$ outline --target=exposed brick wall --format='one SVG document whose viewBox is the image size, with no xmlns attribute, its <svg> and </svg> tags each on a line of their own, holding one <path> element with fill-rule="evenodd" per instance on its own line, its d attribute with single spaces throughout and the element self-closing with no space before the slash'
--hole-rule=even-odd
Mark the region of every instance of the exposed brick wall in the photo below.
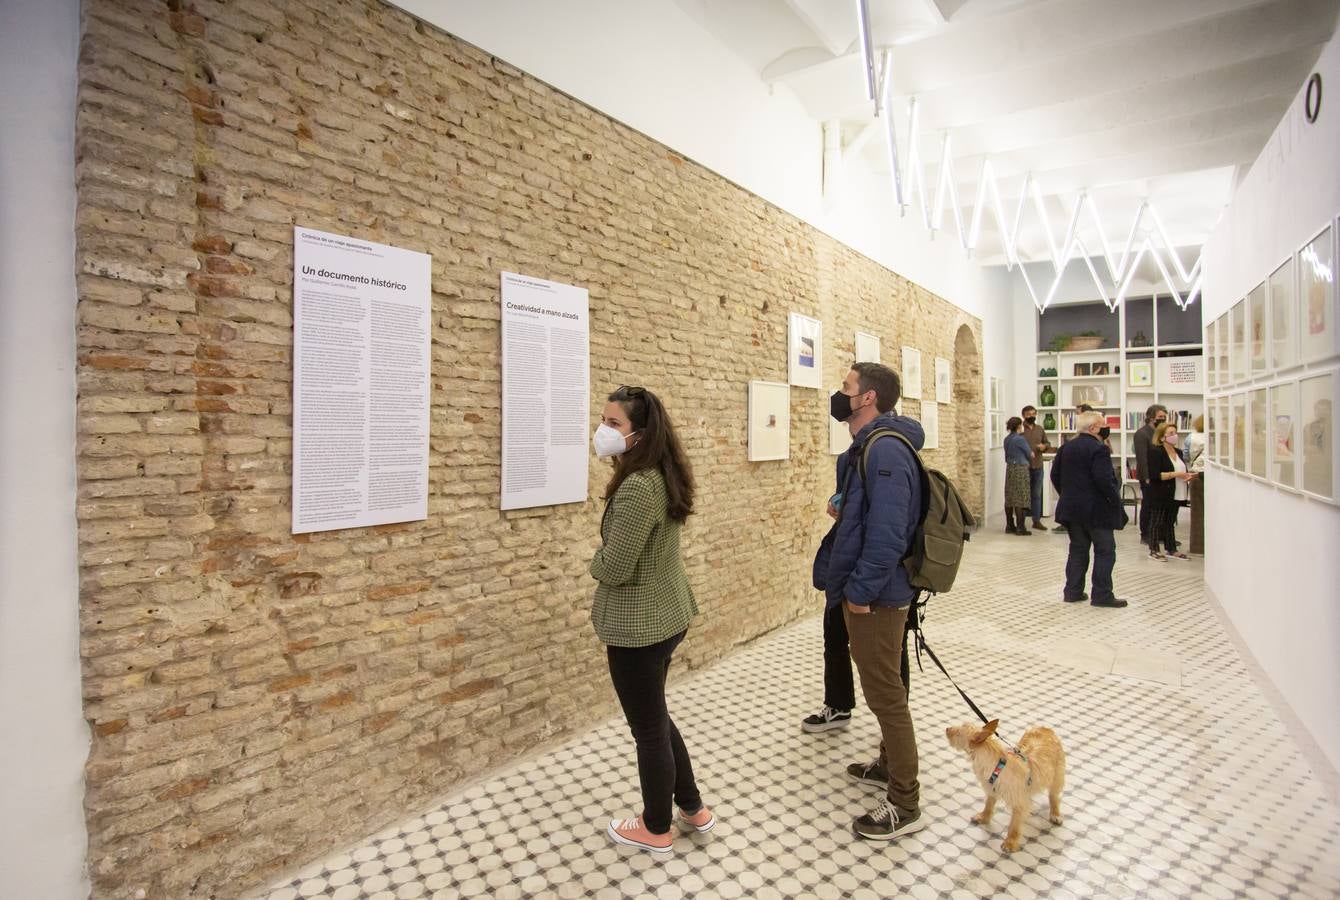
<svg viewBox="0 0 1340 900">
<path fill-rule="evenodd" d="M 91 870 L 97 897 L 232 895 L 426 803 L 464 779 L 614 712 L 601 649 L 589 627 L 588 559 L 595 545 L 600 503 L 500 514 L 498 278 L 504 268 L 590 288 L 594 395 L 623 381 L 657 388 L 680 425 L 700 482 L 700 511 L 686 530 L 685 556 L 703 611 L 680 655 L 689 667 L 706 664 L 748 639 L 817 609 L 807 580 L 831 479 L 826 393 L 795 389 L 790 462 L 747 464 L 744 401 L 749 378 L 784 380 L 787 312 L 801 310 L 826 322 L 826 378 L 839 382 L 858 327 L 880 334 L 889 361 L 906 342 L 923 350 L 926 396 L 933 397 L 933 356 L 952 356 L 961 324 L 981 343 L 980 322 L 730 183 L 506 65 L 375 1 L 85 2 L 78 119 L 79 497 L 85 705 L 95 736 L 86 776 Z M 295 222 L 433 254 L 434 357 L 429 519 L 422 523 L 296 536 L 290 534 L 292 232 Z M 981 489 L 981 439 L 963 448 L 955 411 L 945 410 L 934 463 Z M 980 388 L 955 400 L 982 422 Z M 607 472 L 592 460 L 593 494 Z"/>
</svg>

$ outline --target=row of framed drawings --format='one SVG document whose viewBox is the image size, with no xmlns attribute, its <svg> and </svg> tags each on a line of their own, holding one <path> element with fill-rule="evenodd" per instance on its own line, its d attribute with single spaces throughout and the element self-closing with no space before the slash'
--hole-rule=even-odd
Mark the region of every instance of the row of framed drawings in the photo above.
<svg viewBox="0 0 1340 900">
<path fill-rule="evenodd" d="M 823 325 L 821 321 L 793 311 L 789 318 L 788 382 L 792 386 L 823 389 Z M 922 375 L 921 354 L 918 349 L 904 346 L 902 350 L 902 396 L 909 399 L 922 400 Z M 949 359 L 935 357 L 935 402 L 948 405 L 952 400 L 952 365 Z M 881 362 L 880 337 L 863 332 L 855 332 L 855 362 Z"/>
<path fill-rule="evenodd" d="M 790 385 L 777 382 L 750 381 L 748 396 L 748 461 L 788 460 L 790 447 Z M 923 400 L 916 411 L 909 410 L 903 403 L 902 413 L 919 419 L 925 433 L 924 450 L 938 449 L 939 416 L 939 403 Z M 851 446 L 852 438 L 846 424 L 827 417 L 829 424 L 829 452 L 835 455 L 844 452 Z"/>
<path fill-rule="evenodd" d="M 1209 398 L 1206 402 L 1206 453 L 1212 464 L 1328 502 L 1340 500 L 1336 490 L 1337 458 L 1333 414 L 1340 371 L 1305 372 L 1293 380 Z"/>
<path fill-rule="evenodd" d="M 1340 296 L 1336 290 L 1337 236 L 1340 232 L 1340 223 L 1328 223 L 1317 235 L 1215 321 L 1207 324 L 1204 333 L 1207 386 L 1210 390 L 1234 386 L 1302 365 L 1324 361 L 1340 355 Z"/>
</svg>

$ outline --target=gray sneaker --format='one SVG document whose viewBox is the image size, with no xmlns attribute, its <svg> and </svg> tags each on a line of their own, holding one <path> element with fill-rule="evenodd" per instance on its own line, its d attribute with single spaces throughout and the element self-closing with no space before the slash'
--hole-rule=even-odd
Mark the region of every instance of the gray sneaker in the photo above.
<svg viewBox="0 0 1340 900">
<path fill-rule="evenodd" d="M 885 788 L 888 782 L 888 773 L 885 767 L 877 759 L 867 764 L 854 763 L 849 765 L 846 770 L 849 777 L 859 783 Z"/>
<path fill-rule="evenodd" d="M 825 705 L 818 713 L 806 717 L 802 722 L 802 730 L 807 733 L 818 733 L 847 728 L 851 720 L 851 710 L 839 710 Z"/>
<path fill-rule="evenodd" d="M 922 829 L 925 825 L 924 817 L 919 809 L 910 811 L 901 810 L 886 798 L 873 811 L 854 819 L 853 829 L 858 836 L 870 840 L 890 841 Z"/>
</svg>

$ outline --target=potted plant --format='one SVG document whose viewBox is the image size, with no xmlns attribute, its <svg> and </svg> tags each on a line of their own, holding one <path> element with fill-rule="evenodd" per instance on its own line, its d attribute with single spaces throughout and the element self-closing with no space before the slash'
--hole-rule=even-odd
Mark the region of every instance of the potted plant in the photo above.
<svg viewBox="0 0 1340 900">
<path fill-rule="evenodd" d="M 1073 336 L 1066 334 L 1058 334 L 1052 338 L 1048 345 L 1049 352 L 1060 352 L 1066 350 Z"/>
<path fill-rule="evenodd" d="M 1090 351 L 1099 349 L 1104 344 L 1104 339 L 1100 332 L 1089 330 L 1069 338 L 1065 349 L 1069 351 Z"/>
</svg>

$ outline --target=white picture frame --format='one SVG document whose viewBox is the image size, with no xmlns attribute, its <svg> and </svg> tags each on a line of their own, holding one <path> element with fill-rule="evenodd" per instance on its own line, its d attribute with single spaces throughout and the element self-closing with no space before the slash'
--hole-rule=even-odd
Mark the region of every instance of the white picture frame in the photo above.
<svg viewBox="0 0 1340 900">
<path fill-rule="evenodd" d="M 1247 335 L 1249 370 L 1250 377 L 1255 378 L 1265 375 L 1268 367 L 1268 357 L 1270 348 L 1266 294 L 1266 282 L 1261 282 L 1249 294 L 1247 300 Z"/>
<path fill-rule="evenodd" d="M 830 414 L 828 418 L 829 426 L 829 455 L 839 455 L 849 449 L 853 439 L 847 424 L 836 420 Z"/>
<path fill-rule="evenodd" d="M 1216 322 L 1209 322 L 1204 325 L 1203 332 L 1203 355 L 1206 365 L 1206 385 L 1210 388 L 1217 386 L 1218 381 L 1216 335 Z"/>
<path fill-rule="evenodd" d="M 1004 414 L 1001 412 L 993 412 L 989 414 L 989 447 L 994 449 L 1003 446 L 1004 430 Z"/>
<path fill-rule="evenodd" d="M 1152 359 L 1145 359 L 1128 361 L 1128 386 L 1134 388 L 1152 387 L 1154 364 Z"/>
<path fill-rule="evenodd" d="M 1273 385 L 1269 390 L 1269 417 L 1270 437 L 1269 462 L 1270 480 L 1279 486 L 1292 491 L 1297 489 L 1299 418 L 1299 389 L 1296 381 Z"/>
<path fill-rule="evenodd" d="M 902 396 L 909 399 L 922 400 L 922 382 L 921 355 L 919 350 L 911 347 L 902 346 Z"/>
<path fill-rule="evenodd" d="M 1217 464 L 1219 460 L 1218 456 L 1219 436 L 1218 430 L 1219 422 L 1219 403 L 1218 398 L 1211 398 L 1206 401 L 1205 408 L 1205 437 L 1206 443 L 1204 452 L 1206 461 Z"/>
<path fill-rule="evenodd" d="M 1216 346 L 1218 355 L 1217 376 L 1216 386 L 1222 388 L 1228 386 L 1231 382 L 1230 360 L 1231 346 L 1230 315 L 1226 310 L 1216 321 Z"/>
<path fill-rule="evenodd" d="M 1247 474 L 1247 437 L 1248 433 L 1247 422 L 1247 395 L 1241 391 L 1232 395 L 1230 399 L 1230 425 L 1232 442 L 1230 450 L 1230 464 L 1233 470 L 1243 474 Z"/>
<path fill-rule="evenodd" d="M 1248 368 L 1247 327 L 1247 301 L 1244 296 L 1230 308 L 1231 354 L 1231 373 L 1229 383 L 1235 385 L 1246 380 Z"/>
<path fill-rule="evenodd" d="M 1335 244 L 1336 226 L 1329 222 L 1298 254 L 1298 321 L 1300 363 L 1314 363 L 1340 355 L 1340 309 L 1337 304 L 1337 266 Z"/>
<path fill-rule="evenodd" d="M 995 376 L 990 376 L 989 381 L 989 385 L 990 411 L 996 411 L 1001 409 L 1001 379 Z"/>
<path fill-rule="evenodd" d="M 799 313 L 791 312 L 789 318 L 788 355 L 788 376 L 790 385 L 821 390 L 823 382 L 823 346 L 821 321 Z"/>
<path fill-rule="evenodd" d="M 1248 419 L 1249 427 L 1248 442 L 1249 474 L 1258 479 L 1267 480 L 1269 476 L 1268 455 L 1271 433 L 1269 422 L 1268 395 L 1266 388 L 1256 388 L 1248 392 Z"/>
<path fill-rule="evenodd" d="M 875 335 L 858 331 L 855 335 L 854 347 L 855 351 L 854 362 L 872 362 L 877 363 L 881 362 L 881 351 L 880 338 Z"/>
<path fill-rule="evenodd" d="M 1269 368 L 1275 372 L 1292 368 L 1299 363 L 1299 351 L 1297 321 L 1298 310 L 1295 257 L 1291 256 L 1272 273 L 1267 282 L 1268 317 L 1270 333 Z"/>
<path fill-rule="evenodd" d="M 935 361 L 935 381 L 936 403 L 949 405 L 952 401 L 952 364 L 950 360 L 936 356 Z"/>
<path fill-rule="evenodd" d="M 1325 371 L 1299 380 L 1300 432 L 1299 443 L 1301 462 L 1299 486 L 1308 495 L 1330 502 L 1336 501 L 1335 476 L 1337 465 L 1334 431 L 1334 413 L 1337 373 L 1333 371 Z"/>
<path fill-rule="evenodd" d="M 938 402 L 927 400 L 920 403 L 920 420 L 924 433 L 923 449 L 929 450 L 938 449 L 939 445 L 939 406 Z"/>
<path fill-rule="evenodd" d="M 772 461 L 789 459 L 790 405 L 790 386 L 781 382 L 749 381 L 748 392 L 748 410 L 747 457 L 750 462 Z"/>
</svg>

